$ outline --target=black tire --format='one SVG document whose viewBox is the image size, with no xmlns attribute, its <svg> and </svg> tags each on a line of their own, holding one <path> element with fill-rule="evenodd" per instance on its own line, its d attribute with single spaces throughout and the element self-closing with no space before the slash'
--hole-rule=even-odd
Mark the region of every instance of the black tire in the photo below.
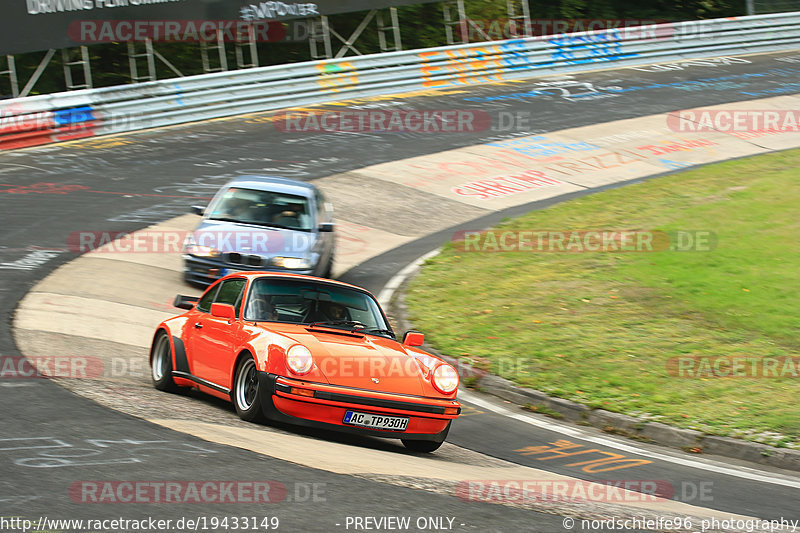
<svg viewBox="0 0 800 533">
<path fill-rule="evenodd" d="M 330 279 L 332 278 L 332 274 L 334 262 L 334 256 L 332 251 L 326 267 L 321 277 L 324 278 Z"/>
<path fill-rule="evenodd" d="M 189 286 L 195 289 L 205 290 L 209 286 L 198 282 L 192 278 L 190 274 L 184 271 L 183 278 L 185 283 Z"/>
<path fill-rule="evenodd" d="M 250 422 L 262 422 L 265 418 L 261 407 L 260 398 L 260 393 L 258 381 L 258 374 L 254 359 L 251 355 L 247 354 L 244 357 L 240 358 L 235 371 L 231 396 L 235 409 L 238 415 L 242 420 Z"/>
<path fill-rule="evenodd" d="M 449 432 L 452 422 L 452 420 L 441 433 L 435 436 L 436 440 L 415 440 L 401 439 L 402 442 L 406 449 L 410 451 L 424 453 L 429 453 L 437 450 L 444 442 Z"/>
<path fill-rule="evenodd" d="M 151 369 L 151 375 L 154 386 L 157 390 L 168 392 L 178 392 L 180 388 L 175 383 L 172 377 L 173 364 L 172 361 L 172 349 L 168 335 L 162 331 L 155 337 L 151 351 L 150 361 Z"/>
<path fill-rule="evenodd" d="M 438 442 L 426 440 L 412 440 L 402 439 L 402 442 L 406 449 L 410 451 L 424 453 L 429 453 L 434 451 L 438 449 L 444 442 Z"/>
</svg>

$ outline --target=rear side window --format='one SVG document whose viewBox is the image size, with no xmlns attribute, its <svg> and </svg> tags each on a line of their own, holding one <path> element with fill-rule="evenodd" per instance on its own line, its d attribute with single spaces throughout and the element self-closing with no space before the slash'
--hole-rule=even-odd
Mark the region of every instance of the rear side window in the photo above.
<svg viewBox="0 0 800 533">
<path fill-rule="evenodd" d="M 196 305 L 196 309 L 206 313 L 210 312 L 210 308 L 211 304 L 214 300 L 214 298 L 218 291 L 221 284 L 216 284 L 208 290 L 206 292 L 200 299 Z"/>
<path fill-rule="evenodd" d="M 227 280 L 222 283 L 215 300 L 215 303 L 219 303 L 228 304 L 234 306 L 236 310 L 236 316 L 239 316 L 239 309 L 241 305 L 241 295 L 246 283 L 245 279 L 230 279 L 232 280 Z"/>
</svg>

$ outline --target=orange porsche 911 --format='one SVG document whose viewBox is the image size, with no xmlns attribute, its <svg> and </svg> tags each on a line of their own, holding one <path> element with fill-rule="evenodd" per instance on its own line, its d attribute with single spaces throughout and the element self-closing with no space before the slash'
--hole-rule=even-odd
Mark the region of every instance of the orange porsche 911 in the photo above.
<svg viewBox="0 0 800 533">
<path fill-rule="evenodd" d="M 331 280 L 285 273 L 245 272 L 228 275 L 211 285 L 199 299 L 178 295 L 174 305 L 187 311 L 158 325 L 149 356 L 155 388 L 173 392 L 187 386 L 232 401 L 239 416 L 245 421 L 271 420 L 380 437 L 399 438 L 411 451 L 432 452 L 443 443 L 452 422 L 462 410 L 456 399 L 459 377 L 454 367 L 418 348 L 423 342 L 423 334 L 411 331 L 399 343 L 378 303 L 370 293 L 355 286 Z"/>
</svg>

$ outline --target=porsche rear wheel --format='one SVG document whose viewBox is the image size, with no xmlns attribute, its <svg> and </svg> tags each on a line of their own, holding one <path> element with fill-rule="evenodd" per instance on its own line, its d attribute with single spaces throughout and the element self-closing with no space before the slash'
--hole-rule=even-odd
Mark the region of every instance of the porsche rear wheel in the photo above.
<svg viewBox="0 0 800 533">
<path fill-rule="evenodd" d="M 158 390 L 168 392 L 177 392 L 179 389 L 172 378 L 172 372 L 173 368 L 172 359 L 172 352 L 169 339 L 166 333 L 160 332 L 153 343 L 151 354 L 151 374 L 154 386 Z"/>
<path fill-rule="evenodd" d="M 264 420 L 262 409 L 261 409 L 257 369 L 253 357 L 248 354 L 240 359 L 235 372 L 233 388 L 232 394 L 232 398 L 236 412 L 241 419 L 250 422 L 260 422 Z"/>
</svg>

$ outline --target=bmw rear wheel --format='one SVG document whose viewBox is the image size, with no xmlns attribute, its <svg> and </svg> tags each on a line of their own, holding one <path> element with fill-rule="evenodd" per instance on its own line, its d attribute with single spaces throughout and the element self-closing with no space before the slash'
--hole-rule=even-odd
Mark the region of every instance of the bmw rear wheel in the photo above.
<svg viewBox="0 0 800 533">
<path fill-rule="evenodd" d="M 264 419 L 260 401 L 258 378 L 258 373 L 253 357 L 248 354 L 241 358 L 237 366 L 234 378 L 232 397 L 235 409 L 239 417 L 243 420 L 250 422 L 259 422 Z"/>
<path fill-rule="evenodd" d="M 321 277 L 329 279 L 332 279 L 332 275 L 334 262 L 334 257 L 333 252 L 332 252 L 326 266 L 324 271 Z"/>
</svg>

